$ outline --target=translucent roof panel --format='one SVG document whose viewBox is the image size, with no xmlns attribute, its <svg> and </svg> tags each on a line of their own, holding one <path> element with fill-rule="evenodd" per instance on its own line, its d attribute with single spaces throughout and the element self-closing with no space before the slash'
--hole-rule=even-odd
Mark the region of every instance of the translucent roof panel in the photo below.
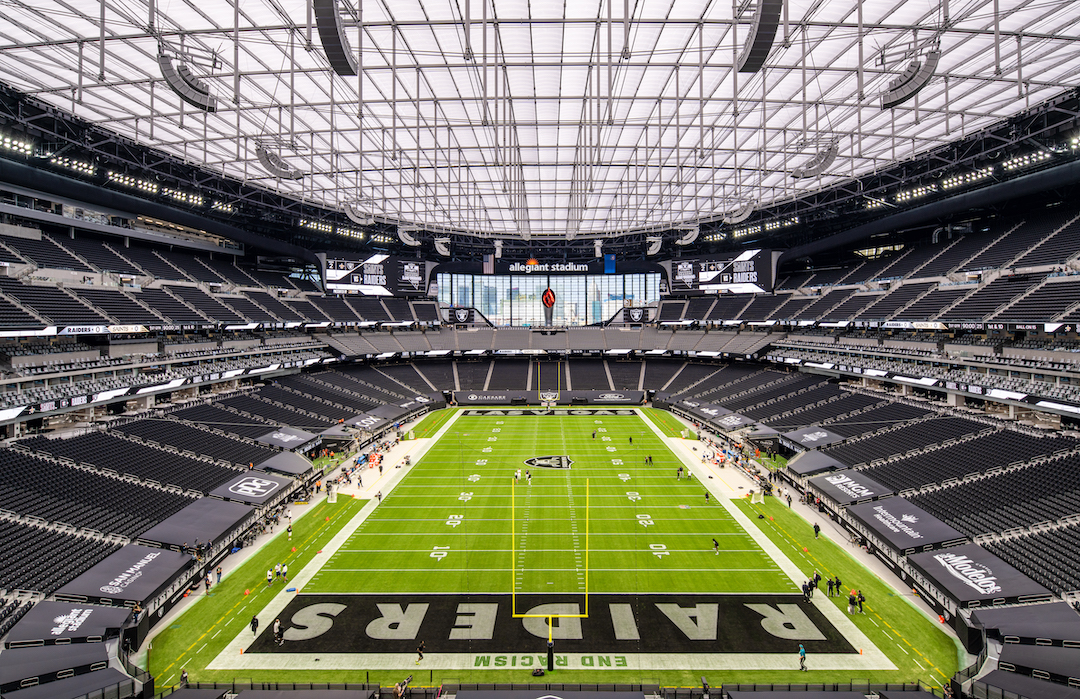
<svg viewBox="0 0 1080 699">
<path fill-rule="evenodd" d="M 341 27 L 361 73 L 345 77 L 332 71 L 314 22 L 314 7 L 301 0 L 246 0 L 242 3 L 144 0 L 37 0 L 0 5 L 0 80 L 107 129 L 232 177 L 332 208 L 354 203 L 359 209 L 408 224 L 495 236 L 605 236 L 719 216 L 751 202 L 761 207 L 887 167 L 979 129 L 1080 84 L 1080 16 L 1074 1 L 970 0 L 947 3 L 895 0 L 854 3 L 788 0 L 765 67 L 753 74 L 733 71 L 762 0 L 733 4 L 708 0 L 580 0 L 569 2 L 514 0 L 338 0 Z M 188 69 L 217 99 L 217 111 L 208 114 L 182 101 L 166 84 L 157 60 L 163 52 Z M 918 95 L 891 109 L 881 109 L 881 96 L 907 67 L 936 49 L 942 53 L 937 69 Z M 839 151 L 834 163 L 817 177 L 793 178 L 790 171 L 834 143 Z M 259 161 L 257 149 L 271 150 L 305 175 L 302 180 L 277 180 Z"/>
</svg>

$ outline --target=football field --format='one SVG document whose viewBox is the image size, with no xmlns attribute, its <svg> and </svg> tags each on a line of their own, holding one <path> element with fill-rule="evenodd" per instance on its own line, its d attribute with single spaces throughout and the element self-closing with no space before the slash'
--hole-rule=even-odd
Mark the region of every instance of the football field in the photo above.
<svg viewBox="0 0 1080 699">
<path fill-rule="evenodd" d="M 898 668 L 831 599 L 803 600 L 798 586 L 812 571 L 799 569 L 731 498 L 739 496 L 723 475 L 715 478 L 692 462 L 680 460 L 653 425 L 631 409 L 476 409 L 460 410 L 418 461 L 375 503 L 370 503 L 321 548 L 296 578 L 297 592 L 277 592 L 260 615 L 281 618 L 284 641 L 276 644 L 269 633 L 237 634 L 207 666 L 208 670 L 249 676 L 267 671 L 319 672 L 386 671 L 415 666 L 421 641 L 425 646 L 424 670 L 455 678 L 546 667 L 548 640 L 552 641 L 554 667 L 578 674 L 599 671 L 665 674 L 702 670 L 775 672 L 797 670 L 799 644 L 815 655 L 815 669 L 869 674 Z"/>
<path fill-rule="evenodd" d="M 486 416 L 487 410 L 466 411 L 305 588 L 304 593 L 520 593 L 536 600 L 555 594 L 583 596 L 587 593 L 712 592 L 797 592 L 793 583 L 713 497 L 706 503 L 704 486 L 686 474 L 677 479 L 678 460 L 637 415 L 602 415 Z"/>
</svg>

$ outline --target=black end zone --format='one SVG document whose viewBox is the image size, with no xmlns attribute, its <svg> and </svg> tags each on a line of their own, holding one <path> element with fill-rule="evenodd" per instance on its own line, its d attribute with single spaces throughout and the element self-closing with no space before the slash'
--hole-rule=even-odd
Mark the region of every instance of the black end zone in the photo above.
<svg viewBox="0 0 1080 699">
<path fill-rule="evenodd" d="M 815 606 L 802 601 L 801 595 L 591 595 L 589 599 L 589 619 L 556 619 L 555 636 L 560 652 L 685 653 L 794 653 L 801 642 L 809 652 L 850 653 L 857 652 Z M 412 653 L 422 639 L 429 653 L 516 652 L 547 643 L 547 625 L 543 618 L 525 619 L 512 617 L 511 595 L 297 595 L 280 615 L 285 633 L 280 647 L 267 632 L 256 640 L 247 652 L 346 653 Z M 518 613 L 584 613 L 582 596 L 517 596 Z"/>
</svg>

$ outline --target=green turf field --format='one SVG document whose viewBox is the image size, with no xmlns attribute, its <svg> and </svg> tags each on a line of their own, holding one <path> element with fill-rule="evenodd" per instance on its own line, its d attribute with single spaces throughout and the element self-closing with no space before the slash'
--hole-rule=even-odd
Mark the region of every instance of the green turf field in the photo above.
<svg viewBox="0 0 1080 699">
<path fill-rule="evenodd" d="M 585 592 L 587 562 L 588 592 L 794 592 L 794 585 L 716 501 L 705 502 L 705 490 L 697 480 L 676 479 L 677 460 L 638 416 L 480 417 L 463 415 L 424 458 L 422 464 L 405 478 L 307 586 L 303 592 L 371 592 L 544 593 Z M 573 462 L 570 468 L 530 467 L 527 458 L 567 455 Z M 713 551 L 712 539 L 720 541 L 719 556 Z M 651 466 L 643 463 L 647 454 L 654 456 Z M 523 477 L 515 484 L 514 474 L 519 468 Z M 531 485 L 524 478 L 527 470 L 532 472 Z"/>
<path fill-rule="evenodd" d="M 813 543 L 809 524 L 781 504 L 706 500 L 703 482 L 675 475 L 680 462 L 653 428 L 658 422 L 626 410 L 533 415 L 529 410 L 490 412 L 470 409 L 437 413 L 444 432 L 377 504 L 346 498 L 338 505 L 321 504 L 298 521 L 291 544 L 280 537 L 182 615 L 155 640 L 149 669 L 167 685 L 184 666 L 194 679 L 299 682 L 393 682 L 414 669 L 418 638 L 428 641 L 421 682 L 529 682 L 529 668 L 542 664 L 548 626 L 544 618 L 515 618 L 538 611 L 565 617 L 554 621 L 558 667 L 550 682 L 658 682 L 666 686 L 692 685 L 705 672 L 713 682 L 941 681 L 958 667 L 957 644 L 891 588 L 826 539 Z M 839 575 L 868 593 L 867 615 L 848 617 L 839 598 L 802 602 L 793 582 L 815 570 Z M 263 577 L 269 561 L 288 556 L 300 593 L 266 588 Z M 801 641 L 809 644 L 812 673 L 798 673 L 792 651 Z M 279 648 L 264 631 L 274 616 L 282 620 L 287 642 Z M 254 612 L 265 622 L 257 637 L 245 628 Z M 661 413 L 662 435 L 676 429 L 672 416 Z"/>
</svg>

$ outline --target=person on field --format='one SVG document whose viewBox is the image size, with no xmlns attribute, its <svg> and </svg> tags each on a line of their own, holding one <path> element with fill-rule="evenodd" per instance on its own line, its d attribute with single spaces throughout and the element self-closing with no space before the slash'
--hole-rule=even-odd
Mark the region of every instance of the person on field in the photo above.
<svg viewBox="0 0 1080 699">
<path fill-rule="evenodd" d="M 719 551 L 719 545 L 718 541 L 714 538 L 712 540 L 715 555 L 718 555 Z"/>
<path fill-rule="evenodd" d="M 806 652 L 804 647 L 801 643 L 799 646 L 799 655 L 800 671 L 808 671 L 806 664 Z"/>
<path fill-rule="evenodd" d="M 425 644 L 422 639 L 417 648 L 418 658 L 414 664 L 419 664 L 423 660 L 424 654 Z"/>
<path fill-rule="evenodd" d="M 259 625 L 259 621 L 256 615 L 253 615 L 252 619 L 250 623 L 250 627 L 253 633 L 253 635 L 257 635 L 257 630 Z"/>
</svg>

